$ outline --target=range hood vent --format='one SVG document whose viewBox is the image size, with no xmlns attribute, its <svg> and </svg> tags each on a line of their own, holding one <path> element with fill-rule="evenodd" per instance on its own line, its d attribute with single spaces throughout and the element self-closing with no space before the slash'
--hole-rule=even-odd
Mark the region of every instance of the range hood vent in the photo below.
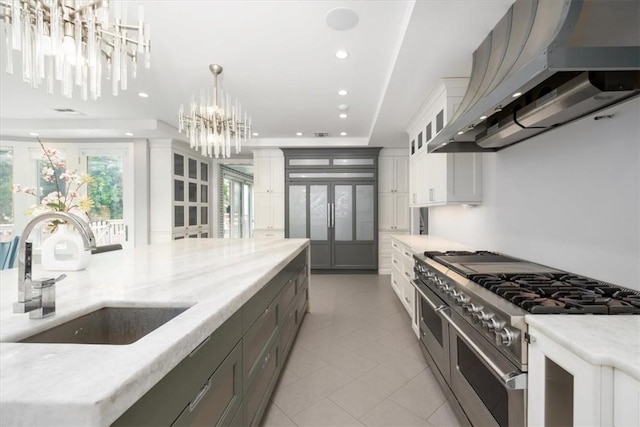
<svg viewBox="0 0 640 427">
<path fill-rule="evenodd" d="M 559 126 L 634 96 L 640 95 L 640 0 L 517 0 L 510 9 L 473 54 L 472 73 L 467 91 L 458 109 L 450 121 L 428 144 L 428 152 L 466 152 L 495 151 Z"/>
</svg>

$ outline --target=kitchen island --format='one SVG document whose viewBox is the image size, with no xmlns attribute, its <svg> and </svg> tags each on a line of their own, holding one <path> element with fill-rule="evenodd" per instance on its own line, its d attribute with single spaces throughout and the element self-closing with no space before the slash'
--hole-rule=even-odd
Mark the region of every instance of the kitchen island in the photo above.
<svg viewBox="0 0 640 427">
<path fill-rule="evenodd" d="M 188 239 L 168 243 L 94 255 L 88 268 L 83 271 L 67 273 L 67 278 L 56 284 L 56 315 L 43 319 L 29 319 L 29 315 L 12 313 L 12 305 L 17 299 L 17 269 L 5 270 L 0 275 L 0 417 L 1 425 L 108 425 L 114 422 L 258 293 L 291 262 L 305 252 L 309 244 L 307 239 Z M 128 345 L 90 345 L 17 343 L 22 339 L 103 307 L 180 307 L 188 309 L 138 341 Z M 35 264 L 33 278 L 55 275 L 50 272 L 44 272 Z"/>
</svg>

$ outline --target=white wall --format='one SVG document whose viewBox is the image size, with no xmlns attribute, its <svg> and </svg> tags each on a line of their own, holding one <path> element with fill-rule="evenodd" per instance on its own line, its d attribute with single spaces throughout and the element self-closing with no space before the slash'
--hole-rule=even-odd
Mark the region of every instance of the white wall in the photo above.
<svg viewBox="0 0 640 427">
<path fill-rule="evenodd" d="M 484 154 L 483 205 L 470 209 L 454 206 L 430 208 L 428 233 L 471 245 L 479 249 L 494 250 L 601 280 L 640 290 L 640 99 L 635 99 L 598 114 L 615 113 L 614 119 L 594 121 L 592 115 L 564 127 L 546 133 L 495 153 Z"/>
</svg>

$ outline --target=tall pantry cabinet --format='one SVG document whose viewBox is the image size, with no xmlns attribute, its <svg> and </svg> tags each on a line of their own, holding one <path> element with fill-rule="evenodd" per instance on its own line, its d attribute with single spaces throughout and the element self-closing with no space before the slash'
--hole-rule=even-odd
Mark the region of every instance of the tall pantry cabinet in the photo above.
<svg viewBox="0 0 640 427">
<path fill-rule="evenodd" d="M 391 236 L 395 234 L 409 234 L 410 230 L 409 193 L 409 157 L 407 149 L 384 149 L 380 151 L 378 162 L 378 209 L 379 213 L 378 230 L 379 245 L 378 256 L 378 274 L 391 274 Z"/>
<path fill-rule="evenodd" d="M 254 149 L 254 237 L 284 238 L 285 231 L 284 192 L 284 155 L 280 149 Z"/>
</svg>

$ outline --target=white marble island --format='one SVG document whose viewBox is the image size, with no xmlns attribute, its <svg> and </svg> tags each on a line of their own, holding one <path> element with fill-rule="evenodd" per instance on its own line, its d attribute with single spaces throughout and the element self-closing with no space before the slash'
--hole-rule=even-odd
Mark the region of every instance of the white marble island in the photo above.
<svg viewBox="0 0 640 427">
<path fill-rule="evenodd" d="M 56 315 L 45 319 L 29 319 L 28 314 L 13 314 L 12 305 L 17 299 L 17 269 L 2 271 L 0 281 L 0 424 L 5 425 L 108 425 L 114 421 L 244 304 L 286 265 L 309 246 L 307 239 L 255 239 L 249 240 L 189 239 L 164 244 L 94 255 L 87 270 L 68 273 L 67 278 L 56 284 Z M 190 307 L 187 311 L 131 345 L 26 344 L 14 342 L 105 306 L 127 307 L 148 306 Z M 43 272 L 35 265 L 34 278 L 52 276 L 52 272 Z"/>
</svg>

